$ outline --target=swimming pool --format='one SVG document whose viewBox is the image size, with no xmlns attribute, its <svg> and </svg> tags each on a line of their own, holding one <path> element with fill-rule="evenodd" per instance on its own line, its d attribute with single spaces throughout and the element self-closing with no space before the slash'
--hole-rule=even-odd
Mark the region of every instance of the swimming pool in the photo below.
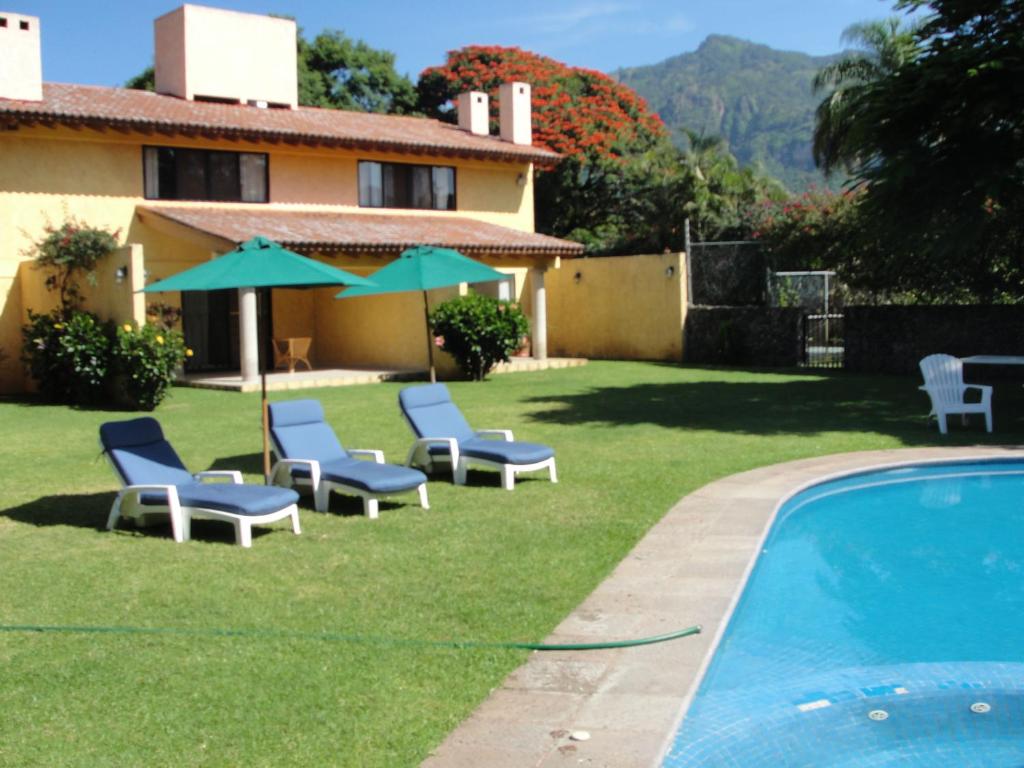
<svg viewBox="0 0 1024 768">
<path fill-rule="evenodd" d="M 699 766 L 929 766 L 949 764 L 994 768 L 1024 765 L 1024 460 L 931 463 L 855 474 L 817 484 L 789 498 L 780 506 L 761 552 L 663 765 L 667 768 Z"/>
</svg>

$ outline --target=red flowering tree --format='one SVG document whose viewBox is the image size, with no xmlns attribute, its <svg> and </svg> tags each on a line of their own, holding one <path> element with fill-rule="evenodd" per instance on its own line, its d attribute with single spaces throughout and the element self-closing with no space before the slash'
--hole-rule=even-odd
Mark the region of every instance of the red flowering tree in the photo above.
<svg viewBox="0 0 1024 768">
<path fill-rule="evenodd" d="M 418 84 L 421 108 L 433 116 L 455 119 L 454 101 L 460 93 L 472 90 L 487 92 L 491 98 L 492 131 L 497 131 L 499 85 L 511 81 L 528 82 L 532 87 L 533 144 L 551 149 L 568 157 L 586 160 L 598 158 L 623 158 L 652 149 L 666 138 L 667 132 L 661 120 L 634 91 L 600 72 L 572 67 L 547 57 L 513 47 L 487 46 L 469 46 L 449 53 L 446 64 L 424 70 Z"/>
<path fill-rule="evenodd" d="M 429 115 L 453 121 L 458 117 L 454 103 L 460 93 L 480 90 L 489 94 L 493 132 L 497 132 L 499 85 L 508 82 L 526 82 L 531 84 L 533 143 L 563 154 L 564 160 L 554 169 L 538 173 L 536 189 L 537 229 L 541 232 L 578 239 L 595 251 L 607 251 L 620 242 L 640 175 L 629 171 L 642 158 L 662 154 L 670 142 L 662 121 L 634 91 L 599 72 L 578 68 L 515 47 L 473 46 L 449 52 L 446 64 L 426 69 L 419 78 L 420 107 Z"/>
</svg>

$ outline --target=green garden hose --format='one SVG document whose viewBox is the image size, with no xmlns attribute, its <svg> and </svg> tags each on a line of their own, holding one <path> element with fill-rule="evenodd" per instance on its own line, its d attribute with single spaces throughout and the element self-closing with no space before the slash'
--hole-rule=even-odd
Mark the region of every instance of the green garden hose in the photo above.
<svg viewBox="0 0 1024 768">
<path fill-rule="evenodd" d="M 571 643 L 501 642 L 446 640 L 438 641 L 350 635 L 335 633 L 313 633 L 275 630 L 243 629 L 196 629 L 161 627 L 47 625 L 0 625 L 0 632 L 13 633 L 110 634 L 139 635 L 166 635 L 196 637 L 206 637 L 276 639 L 293 639 L 385 645 L 467 649 L 516 649 L 540 651 L 563 651 L 625 648 L 659 643 L 701 633 L 701 627 L 697 625 L 673 632 L 649 637 L 626 640 L 586 643 Z"/>
</svg>

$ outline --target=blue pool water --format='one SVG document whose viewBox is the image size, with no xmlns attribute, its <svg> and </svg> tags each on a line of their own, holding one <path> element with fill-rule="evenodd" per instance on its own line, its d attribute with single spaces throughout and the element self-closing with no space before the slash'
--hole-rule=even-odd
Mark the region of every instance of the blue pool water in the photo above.
<svg viewBox="0 0 1024 768">
<path fill-rule="evenodd" d="M 790 768 L 806 766 L 969 766 L 1004 768 L 1024 766 L 1024 460 L 919 465 L 854 475 L 816 485 L 788 499 L 779 512 L 728 626 L 663 764 L 665 768 L 720 766 Z M 978 704 L 988 705 L 985 712 L 971 711 Z"/>
</svg>

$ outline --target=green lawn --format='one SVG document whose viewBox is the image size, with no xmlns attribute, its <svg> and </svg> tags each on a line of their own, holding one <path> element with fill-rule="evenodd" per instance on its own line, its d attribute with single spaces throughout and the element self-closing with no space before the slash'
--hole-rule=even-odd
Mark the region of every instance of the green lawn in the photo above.
<svg viewBox="0 0 1024 768">
<path fill-rule="evenodd" d="M 924 421 L 925 399 L 911 378 L 697 369 L 653 364 L 595 362 L 579 369 L 499 376 L 484 384 L 451 383 L 454 397 L 475 427 L 513 427 L 518 437 L 556 446 L 560 484 L 526 478 L 510 493 L 499 489 L 497 473 L 472 472 L 464 489 L 439 476 L 429 484 L 431 511 L 409 503 L 382 503 L 379 521 L 363 519 L 359 500 L 333 496 L 330 514 L 316 514 L 304 500 L 301 537 L 292 536 L 285 521 L 255 535 L 252 550 L 235 547 L 227 524 L 196 522 L 191 543 L 175 546 L 166 529 L 102 531 L 117 484 L 96 443 L 98 424 L 126 414 L 35 405 L 25 401 L 0 401 L 0 505 L 0 624 L 224 629 L 343 634 L 367 641 L 341 642 L 310 638 L 0 632 L 0 765 L 36 766 L 169 765 L 413 766 L 423 759 L 527 655 L 521 651 L 441 648 L 393 640 L 540 640 L 584 598 L 679 497 L 716 478 L 761 465 L 827 453 L 910 445 L 1024 442 L 1024 401 L 1015 382 L 997 385 L 995 439 L 955 423 L 945 440 Z M 253 480 L 260 467 L 258 396 L 176 389 L 155 415 L 191 469 L 242 467 Z M 344 444 L 384 449 L 390 461 L 402 461 L 411 438 L 395 404 L 400 384 L 288 393 L 319 398 Z"/>
</svg>

